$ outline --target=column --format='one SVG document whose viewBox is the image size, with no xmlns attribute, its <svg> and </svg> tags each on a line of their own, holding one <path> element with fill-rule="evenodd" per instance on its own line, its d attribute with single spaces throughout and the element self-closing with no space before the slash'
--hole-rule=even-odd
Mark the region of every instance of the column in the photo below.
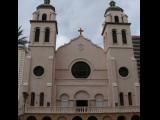
<svg viewBox="0 0 160 120">
<path fill-rule="evenodd" d="M 140 104 L 140 84 L 139 83 L 135 83 L 135 99 L 136 103 L 135 101 L 136 106 L 139 106 Z"/>
<path fill-rule="evenodd" d="M 112 93 L 113 97 L 112 95 L 113 99 L 113 101 L 112 99 L 113 103 L 112 102 L 113 106 L 117 106 L 115 105 L 118 104 L 118 87 L 117 74 L 116 66 L 116 62 L 114 57 L 112 57 L 110 58 L 111 62 L 111 68 L 108 69 L 111 69 L 111 77 L 110 78 L 112 82 Z"/>
<path fill-rule="evenodd" d="M 135 82 L 139 82 L 138 72 L 136 60 L 134 57 L 131 58 L 132 62 L 132 68 L 133 76 L 132 74 L 133 79 Z"/>
<path fill-rule="evenodd" d="M 118 94 L 118 85 L 116 83 L 112 83 L 113 95 L 113 105 L 114 107 L 118 106 L 119 101 Z"/>
<path fill-rule="evenodd" d="M 39 43 L 42 44 L 44 43 L 45 35 L 45 28 L 41 28 L 40 31 L 40 36 Z"/>
<path fill-rule="evenodd" d="M 26 56 L 25 60 L 26 58 L 25 63 L 24 70 L 23 79 L 23 83 L 22 81 L 23 87 L 23 91 L 28 92 L 30 87 L 29 84 L 30 86 L 30 81 L 31 71 L 32 73 L 31 68 L 31 56 Z"/>
<path fill-rule="evenodd" d="M 53 55 L 52 55 L 48 57 L 48 64 L 50 67 L 49 68 L 51 72 L 50 73 L 50 78 L 49 76 L 50 80 L 47 81 L 47 94 L 46 92 L 47 96 L 47 101 L 45 102 L 49 102 L 52 107 L 53 103 L 53 99 L 52 101 L 54 95 L 53 91 L 54 85 L 54 59 Z"/>
<path fill-rule="evenodd" d="M 35 35 L 35 30 L 32 26 L 31 28 L 30 33 L 30 39 L 29 39 L 32 45 L 34 43 Z"/>
</svg>

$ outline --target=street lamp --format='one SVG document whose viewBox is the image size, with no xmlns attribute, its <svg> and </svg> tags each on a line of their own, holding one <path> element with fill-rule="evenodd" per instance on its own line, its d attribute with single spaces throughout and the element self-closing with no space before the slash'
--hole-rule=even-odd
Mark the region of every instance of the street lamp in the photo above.
<svg viewBox="0 0 160 120">
<path fill-rule="evenodd" d="M 28 97 L 28 93 L 27 92 L 23 92 L 24 104 L 24 113 L 25 111 L 25 107 L 26 101 Z"/>
</svg>

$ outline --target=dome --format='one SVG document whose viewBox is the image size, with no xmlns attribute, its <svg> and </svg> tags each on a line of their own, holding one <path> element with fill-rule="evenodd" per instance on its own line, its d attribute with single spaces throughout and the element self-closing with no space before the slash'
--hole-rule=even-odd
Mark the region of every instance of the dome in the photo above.
<svg viewBox="0 0 160 120">
<path fill-rule="evenodd" d="M 123 12 L 123 9 L 118 6 L 115 5 L 117 4 L 113 1 L 110 2 L 110 7 L 106 9 L 104 16 L 107 12 L 112 11 L 119 11 Z"/>
<path fill-rule="evenodd" d="M 52 9 L 55 13 L 55 7 L 49 4 L 42 4 L 38 6 L 37 9 L 37 10 L 40 9 Z"/>
</svg>

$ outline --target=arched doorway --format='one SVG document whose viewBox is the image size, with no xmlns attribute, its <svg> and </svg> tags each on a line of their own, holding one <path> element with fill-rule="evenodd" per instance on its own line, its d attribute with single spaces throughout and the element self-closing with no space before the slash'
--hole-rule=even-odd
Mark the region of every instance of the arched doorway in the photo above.
<svg viewBox="0 0 160 120">
<path fill-rule="evenodd" d="M 49 117 L 47 116 L 42 119 L 43 120 L 53 120 Z"/>
<path fill-rule="evenodd" d="M 75 93 L 74 97 L 76 100 L 76 106 L 79 107 L 87 107 L 88 106 L 88 102 L 89 96 L 88 92 L 81 90 L 83 91 L 77 91 L 79 92 Z"/>
<path fill-rule="evenodd" d="M 82 120 L 82 118 L 78 116 L 77 116 L 72 119 L 73 120 Z"/>
<path fill-rule="evenodd" d="M 97 120 L 97 118 L 93 116 L 91 116 L 86 120 Z"/>
<path fill-rule="evenodd" d="M 132 116 L 131 120 L 140 120 L 140 117 L 137 115 L 133 115 L 135 116 Z"/>
<path fill-rule="evenodd" d="M 34 116 L 30 116 L 26 119 L 29 120 L 37 120 Z"/>
<path fill-rule="evenodd" d="M 124 116 L 120 116 L 116 119 L 119 120 L 125 120 L 125 117 Z"/>
</svg>

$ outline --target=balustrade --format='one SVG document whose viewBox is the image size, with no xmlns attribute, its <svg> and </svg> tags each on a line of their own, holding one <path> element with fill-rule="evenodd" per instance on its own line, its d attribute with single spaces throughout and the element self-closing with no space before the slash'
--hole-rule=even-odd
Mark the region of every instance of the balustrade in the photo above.
<svg viewBox="0 0 160 120">
<path fill-rule="evenodd" d="M 111 113 L 122 112 L 120 113 L 127 112 L 140 112 L 140 108 L 138 106 L 126 107 L 118 107 L 112 108 L 114 107 L 110 108 L 112 107 L 33 107 L 27 106 L 25 110 L 25 113 Z"/>
</svg>

